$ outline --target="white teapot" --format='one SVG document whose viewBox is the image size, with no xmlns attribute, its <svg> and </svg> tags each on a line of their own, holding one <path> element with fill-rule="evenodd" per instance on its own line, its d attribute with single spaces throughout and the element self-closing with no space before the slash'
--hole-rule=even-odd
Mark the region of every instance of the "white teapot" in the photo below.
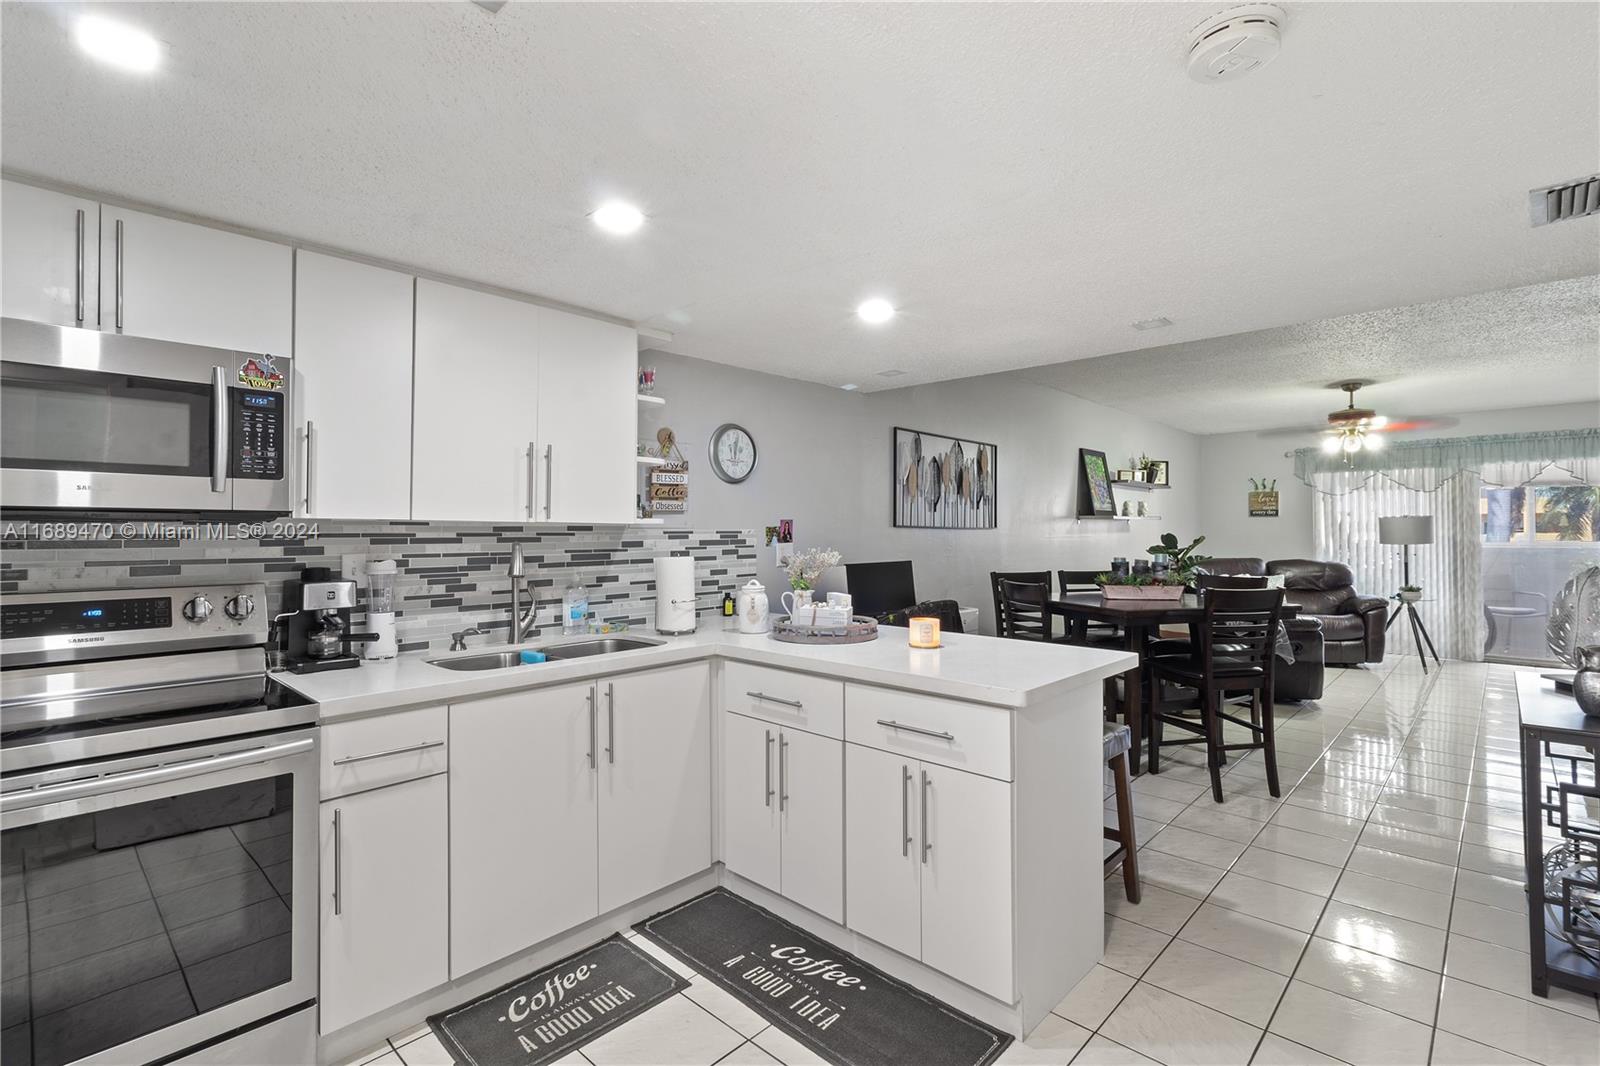
<svg viewBox="0 0 1600 1066">
<path fill-rule="evenodd" d="M 770 606 L 764 586 L 757 579 L 752 579 L 738 589 L 735 600 L 739 632 L 743 634 L 758 634 L 770 632 Z"/>
</svg>

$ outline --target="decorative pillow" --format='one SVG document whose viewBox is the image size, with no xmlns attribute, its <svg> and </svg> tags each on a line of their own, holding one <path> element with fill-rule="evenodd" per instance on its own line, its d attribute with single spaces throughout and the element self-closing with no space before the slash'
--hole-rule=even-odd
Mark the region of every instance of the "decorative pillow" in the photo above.
<svg viewBox="0 0 1600 1066">
<path fill-rule="evenodd" d="M 1268 575 L 1266 578 L 1266 588 L 1271 589 L 1284 589 L 1287 575 L 1281 574 L 1276 575 Z"/>
</svg>

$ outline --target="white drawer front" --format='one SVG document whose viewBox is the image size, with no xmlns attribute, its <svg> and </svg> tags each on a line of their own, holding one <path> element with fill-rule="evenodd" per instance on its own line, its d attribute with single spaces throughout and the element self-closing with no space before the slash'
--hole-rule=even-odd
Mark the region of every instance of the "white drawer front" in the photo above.
<svg viewBox="0 0 1600 1066">
<path fill-rule="evenodd" d="M 838 739 L 843 737 L 844 684 L 837 680 L 740 662 L 726 662 L 723 669 L 723 708 L 778 724 Z"/>
<path fill-rule="evenodd" d="M 846 685 L 845 739 L 921 761 L 939 764 L 1007 781 L 1012 779 L 1010 730 L 1012 713 L 1004 709 L 851 683 Z"/>
<path fill-rule="evenodd" d="M 320 787 L 322 800 L 447 771 L 448 708 L 442 704 L 325 725 L 322 731 Z"/>
</svg>

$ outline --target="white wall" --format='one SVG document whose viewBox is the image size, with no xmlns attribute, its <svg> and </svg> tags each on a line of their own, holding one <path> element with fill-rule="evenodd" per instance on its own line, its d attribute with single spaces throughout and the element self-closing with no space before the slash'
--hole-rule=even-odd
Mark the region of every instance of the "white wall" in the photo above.
<svg viewBox="0 0 1600 1066">
<path fill-rule="evenodd" d="M 1315 445 L 1316 437 L 1264 439 L 1253 432 L 1200 437 L 1200 526 L 1207 535 L 1206 553 L 1231 556 L 1257 556 L 1268 559 L 1310 557 L 1313 553 L 1311 489 L 1293 477 L 1293 461 L 1284 454 L 1298 447 Z M 1455 416 L 1458 424 L 1437 431 L 1404 435 L 1405 440 L 1600 427 L 1600 406 L 1584 403 L 1468 412 Z M 1279 518 L 1250 518 L 1246 501 L 1251 478 L 1276 478 L 1281 501 Z"/>
<path fill-rule="evenodd" d="M 692 468 L 686 524 L 695 528 L 756 529 L 794 518 L 797 545 L 837 547 L 848 561 L 913 560 L 918 594 L 982 607 L 985 631 L 993 626 L 987 573 L 992 570 L 1104 569 L 1114 555 L 1138 556 L 1166 530 L 1188 539 L 1199 532 L 1198 440 L 1192 435 L 1026 381 L 1011 373 L 870 394 L 852 393 L 655 351 L 641 354 L 641 365 L 654 365 L 664 407 L 643 409 L 640 436 L 650 442 L 661 425 L 672 427 Z M 892 430 L 896 425 L 996 444 L 1000 514 L 996 531 L 894 529 L 891 516 Z M 1078 448 L 1102 449 L 1114 467 L 1141 453 L 1169 461 L 1172 489 L 1136 494 L 1162 521 L 1076 520 Z M 760 459 L 755 473 L 743 485 L 727 486 L 710 473 L 706 460 L 707 441 L 715 427 L 729 420 L 744 425 L 756 438 Z M 761 579 L 774 594 L 786 587 L 768 548 L 762 548 Z M 842 570 L 824 584 L 843 589 Z"/>
</svg>

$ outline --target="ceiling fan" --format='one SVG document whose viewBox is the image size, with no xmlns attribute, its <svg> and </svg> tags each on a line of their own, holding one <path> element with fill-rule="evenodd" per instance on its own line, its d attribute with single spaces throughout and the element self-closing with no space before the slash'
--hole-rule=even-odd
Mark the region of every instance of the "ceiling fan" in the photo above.
<svg viewBox="0 0 1600 1066">
<path fill-rule="evenodd" d="M 1350 455 L 1365 450 L 1373 451 L 1381 449 L 1387 434 L 1417 430 L 1444 428 L 1455 424 L 1455 419 L 1399 418 L 1389 418 L 1369 408 L 1357 407 L 1355 398 L 1358 390 L 1372 382 L 1356 380 L 1337 382 L 1329 387 L 1345 392 L 1348 398 L 1346 407 L 1329 413 L 1324 426 L 1275 431 L 1268 435 L 1297 435 L 1309 432 L 1321 432 L 1323 436 L 1321 447 L 1325 453 Z"/>
</svg>

